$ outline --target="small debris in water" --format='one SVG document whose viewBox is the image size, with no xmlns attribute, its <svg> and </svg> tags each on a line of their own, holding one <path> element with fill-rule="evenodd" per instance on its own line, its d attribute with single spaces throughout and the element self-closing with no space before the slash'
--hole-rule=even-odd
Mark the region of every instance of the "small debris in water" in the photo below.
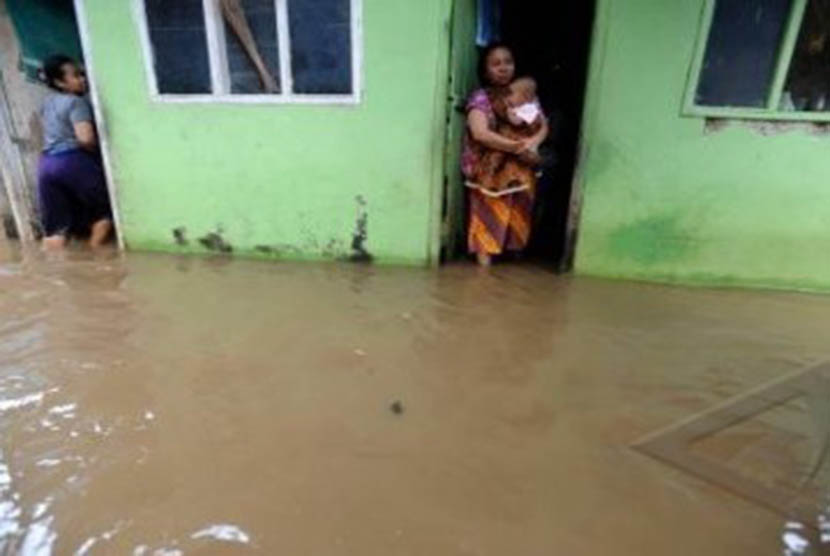
<svg viewBox="0 0 830 556">
<path fill-rule="evenodd" d="M 390 405 L 390 412 L 391 410 L 393 414 L 399 415 L 403 414 L 404 410 L 404 407 L 401 401 L 397 400 Z"/>
<path fill-rule="evenodd" d="M 360 357 L 363 357 L 367 355 L 367 354 L 364 350 L 360 349 L 355 349 L 354 352 L 354 354 Z"/>
</svg>

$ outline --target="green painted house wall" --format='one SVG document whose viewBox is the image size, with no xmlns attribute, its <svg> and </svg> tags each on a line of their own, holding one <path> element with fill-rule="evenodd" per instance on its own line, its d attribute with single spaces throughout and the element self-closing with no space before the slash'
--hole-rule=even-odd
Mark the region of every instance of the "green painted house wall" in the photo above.
<svg viewBox="0 0 830 556">
<path fill-rule="evenodd" d="M 96 82 L 105 118 L 124 240 L 131 249 L 205 251 L 198 239 L 218 230 L 236 253 L 288 258 L 338 258 L 353 255 L 352 242 L 363 213 L 367 219 L 365 249 L 380 262 L 426 263 L 435 259 L 439 250 L 440 208 L 446 109 L 450 0 L 423 0 L 415 7 L 407 0 L 363 0 L 363 100 L 359 106 L 199 104 L 161 104 L 151 100 L 133 5 L 129 0 L 84 0 Z M 183 228 L 189 245 L 177 246 L 172 230 Z"/>
<path fill-rule="evenodd" d="M 805 124 L 770 125 L 731 122 L 723 129 L 706 131 L 704 119 L 680 116 L 704 0 L 669 2 L 663 0 L 600 0 L 586 115 L 584 166 L 582 170 L 583 206 L 575 266 L 578 274 L 691 283 L 730 284 L 793 288 L 830 289 L 830 136 Z"/>
</svg>

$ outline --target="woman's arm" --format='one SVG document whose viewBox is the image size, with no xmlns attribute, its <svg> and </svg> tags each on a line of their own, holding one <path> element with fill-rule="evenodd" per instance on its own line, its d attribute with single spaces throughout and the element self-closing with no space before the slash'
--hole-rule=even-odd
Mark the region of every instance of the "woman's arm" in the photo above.
<svg viewBox="0 0 830 556">
<path fill-rule="evenodd" d="M 98 147 L 98 143 L 94 125 L 91 121 L 81 121 L 73 123 L 73 125 L 76 138 L 81 148 L 91 151 L 95 151 Z"/>
<path fill-rule="evenodd" d="M 489 122 L 486 114 L 480 110 L 474 109 L 469 111 L 467 120 L 469 129 L 473 139 L 477 142 L 486 147 L 492 149 L 515 154 L 522 152 L 528 148 L 528 141 L 519 141 L 506 138 L 493 131 L 489 127 Z"/>
</svg>

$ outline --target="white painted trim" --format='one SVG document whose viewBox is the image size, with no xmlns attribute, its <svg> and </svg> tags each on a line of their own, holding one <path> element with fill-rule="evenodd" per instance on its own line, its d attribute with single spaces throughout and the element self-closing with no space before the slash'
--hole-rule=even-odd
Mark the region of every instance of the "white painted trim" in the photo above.
<svg viewBox="0 0 830 556">
<path fill-rule="evenodd" d="M 218 14 L 217 25 L 217 36 L 219 45 L 221 73 L 222 77 L 221 86 L 221 94 L 231 94 L 231 86 L 230 67 L 228 57 L 226 27 L 224 19 L 220 11 Z"/>
<path fill-rule="evenodd" d="M 281 94 L 285 96 L 293 94 L 293 71 L 291 63 L 290 34 L 289 14 L 287 0 L 275 0 L 276 4 L 276 17 L 278 44 L 279 63 L 280 71 L 280 88 Z"/>
<path fill-rule="evenodd" d="M 363 96 L 364 69 L 363 62 L 364 47 L 363 38 L 363 0 L 351 0 L 351 22 L 352 76 L 352 88 L 354 97 L 356 103 L 360 103 Z"/>
<path fill-rule="evenodd" d="M 125 244 L 122 229 L 122 222 L 117 189 L 117 185 L 114 180 L 110 147 L 110 140 L 99 92 L 95 70 L 91 36 L 89 30 L 85 0 L 74 0 L 75 13 L 85 61 L 85 65 L 98 132 L 99 143 L 103 161 L 104 169 L 116 231 L 116 240 L 119 249 L 124 250 Z"/>
<path fill-rule="evenodd" d="M 328 95 L 294 94 L 289 95 L 277 94 L 272 95 L 258 94 L 240 94 L 218 95 L 200 94 L 196 95 L 180 94 L 151 95 L 151 101 L 164 104 L 253 104 L 288 104 L 311 105 L 359 105 L 360 99 L 355 95 Z"/>
<path fill-rule="evenodd" d="M 318 105 L 358 105 L 362 102 L 364 78 L 363 0 L 351 0 L 352 94 L 326 95 L 294 94 L 293 89 L 290 43 L 290 26 L 288 10 L 288 0 L 275 0 L 280 62 L 280 94 L 268 95 L 230 95 L 230 78 L 223 21 L 216 0 L 203 0 L 207 32 L 213 94 L 160 94 L 155 70 L 154 57 L 145 8 L 144 0 L 133 0 L 133 9 L 138 29 L 151 101 L 165 104 L 210 104 L 295 104 Z"/>
<path fill-rule="evenodd" d="M 226 39 L 224 29 L 224 20 L 217 0 L 203 0 L 203 14 L 205 22 L 208 55 L 210 68 L 212 93 L 218 95 L 225 95 L 230 93 L 230 81 Z"/>
<path fill-rule="evenodd" d="M 142 58 L 144 62 L 145 71 L 151 95 L 156 97 L 159 93 L 158 84 L 155 69 L 155 64 L 154 53 L 150 36 L 148 22 L 145 7 L 144 0 L 133 0 L 133 16 L 138 27 Z"/>
</svg>

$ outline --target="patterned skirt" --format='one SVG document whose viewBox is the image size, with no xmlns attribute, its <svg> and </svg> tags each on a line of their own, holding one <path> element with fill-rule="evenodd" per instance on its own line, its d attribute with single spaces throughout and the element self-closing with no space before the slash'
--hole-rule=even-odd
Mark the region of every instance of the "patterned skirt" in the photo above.
<svg viewBox="0 0 830 556">
<path fill-rule="evenodd" d="M 508 251 L 521 251 L 526 247 L 530 238 L 535 191 L 535 187 L 531 189 L 499 197 L 492 197 L 474 189 L 470 190 L 470 208 L 468 238 L 468 248 L 470 253 L 482 253 L 492 255 L 498 255 Z"/>
</svg>

